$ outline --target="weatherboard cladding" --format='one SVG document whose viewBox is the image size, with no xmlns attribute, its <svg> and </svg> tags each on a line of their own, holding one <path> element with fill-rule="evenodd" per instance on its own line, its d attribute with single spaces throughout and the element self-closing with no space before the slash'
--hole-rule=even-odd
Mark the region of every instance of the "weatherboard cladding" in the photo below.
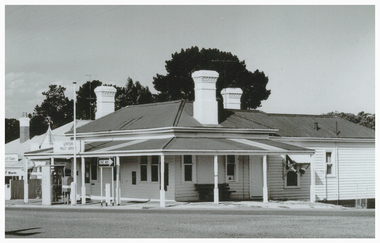
<svg viewBox="0 0 380 243">
<path fill-rule="evenodd" d="M 216 127 L 252 129 L 279 129 L 274 136 L 293 137 L 339 138 L 375 138 L 375 132 L 365 127 L 334 116 L 318 115 L 273 114 L 250 110 L 223 110 L 222 118 L 220 122 Z M 123 108 L 115 112 L 98 119 L 77 129 L 77 133 L 85 133 L 115 131 L 132 130 L 167 127 L 204 127 L 193 116 L 193 103 L 180 100 L 174 101 L 141 105 L 129 106 Z M 318 129 L 315 129 L 315 123 L 318 123 Z"/>
</svg>

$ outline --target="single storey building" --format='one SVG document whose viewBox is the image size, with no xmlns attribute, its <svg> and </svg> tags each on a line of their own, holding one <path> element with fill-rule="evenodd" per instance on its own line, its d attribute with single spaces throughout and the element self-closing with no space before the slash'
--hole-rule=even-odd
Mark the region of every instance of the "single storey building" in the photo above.
<svg viewBox="0 0 380 243">
<path fill-rule="evenodd" d="M 375 132 L 337 117 L 318 115 L 270 114 L 254 110 L 240 110 L 241 88 L 227 88 L 221 91 L 224 102 L 223 109 L 218 109 L 216 98 L 216 83 L 218 72 L 202 70 L 191 74 L 195 84 L 195 102 L 190 102 L 182 100 L 131 106 L 114 111 L 115 88 L 105 86 L 97 87 L 97 111 L 95 120 L 76 129 L 76 173 L 72 173 L 79 198 L 84 204 L 87 198 L 102 199 L 106 193 L 105 188 L 109 184 L 113 201 L 118 204 L 123 200 L 159 200 L 162 207 L 166 201 L 189 201 L 210 200 L 217 203 L 221 200 L 247 200 L 294 199 L 315 201 L 350 200 L 375 197 Z M 25 154 L 27 159 L 33 161 L 43 161 L 47 164 L 62 163 L 72 163 L 74 145 L 65 146 L 57 143 L 54 147 L 29 152 Z M 67 133 L 67 137 L 74 137 L 72 131 Z"/>
</svg>

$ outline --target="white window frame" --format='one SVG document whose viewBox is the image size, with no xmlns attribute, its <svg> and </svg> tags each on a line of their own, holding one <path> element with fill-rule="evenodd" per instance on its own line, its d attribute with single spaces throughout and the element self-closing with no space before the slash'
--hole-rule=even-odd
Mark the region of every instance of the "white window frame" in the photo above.
<svg viewBox="0 0 380 243">
<path fill-rule="evenodd" d="M 189 155 L 192 156 L 192 180 L 190 181 L 185 181 L 185 169 L 184 156 L 186 155 L 182 155 L 181 157 L 182 161 L 182 182 L 185 183 L 192 183 L 196 182 L 196 155 Z"/>
<path fill-rule="evenodd" d="M 336 153 L 335 149 L 325 149 L 324 152 L 324 161 L 325 175 L 328 177 L 335 177 L 336 175 Z M 327 153 L 331 153 L 331 163 L 327 163 L 326 158 Z M 331 174 L 327 174 L 327 166 L 330 165 L 331 165 Z"/>
<path fill-rule="evenodd" d="M 294 188 L 301 188 L 301 180 L 300 182 L 301 178 L 300 173 L 297 174 L 297 185 L 295 186 L 288 186 L 287 183 L 287 177 L 289 172 L 293 172 L 291 171 L 290 171 L 286 174 L 284 184 L 285 182 L 285 188 L 291 189 Z"/>
<path fill-rule="evenodd" d="M 234 156 L 235 162 L 235 167 L 234 171 L 235 171 L 234 179 L 232 180 L 230 180 L 228 179 L 227 170 L 228 159 L 227 159 L 229 155 L 224 156 L 225 158 L 225 174 L 226 182 L 239 182 L 238 171 L 239 165 L 238 167 L 239 163 L 239 156 L 237 155 L 231 155 Z"/>
<path fill-rule="evenodd" d="M 152 181 L 152 157 L 154 156 L 148 156 L 149 174 L 148 178 L 150 178 L 150 182 L 153 183 L 157 183 L 157 185 L 160 181 L 160 156 L 157 156 L 158 158 L 157 170 L 158 180 L 156 181 Z"/>
<path fill-rule="evenodd" d="M 139 167 L 138 176 L 138 182 L 143 183 L 149 183 L 158 184 L 160 181 L 160 156 L 158 156 L 158 163 L 157 167 L 158 173 L 158 181 L 152 181 L 152 157 L 157 155 L 147 155 L 147 165 L 146 163 L 147 171 L 147 179 L 146 181 L 142 181 L 141 178 L 141 159 L 144 155 L 140 156 L 139 157 L 139 164 L 138 169 Z"/>
<path fill-rule="evenodd" d="M 145 156 L 147 157 L 147 161 L 146 165 L 147 169 L 146 173 L 147 175 L 147 180 L 142 181 L 141 178 L 141 162 L 142 157 L 144 157 L 144 155 L 142 156 L 139 156 L 139 164 L 138 168 L 139 168 L 138 172 L 139 170 L 138 175 L 138 181 L 142 183 L 146 183 L 149 182 L 150 175 L 149 164 L 149 156 Z"/>
</svg>

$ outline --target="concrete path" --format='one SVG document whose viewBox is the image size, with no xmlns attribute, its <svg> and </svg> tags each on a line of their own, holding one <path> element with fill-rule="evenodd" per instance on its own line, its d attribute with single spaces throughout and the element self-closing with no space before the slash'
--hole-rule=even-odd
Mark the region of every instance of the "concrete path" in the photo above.
<svg viewBox="0 0 380 243">
<path fill-rule="evenodd" d="M 355 209 L 341 206 L 315 202 L 317 203 L 311 203 L 307 201 L 270 201 L 267 203 L 256 201 L 232 201 L 220 202 L 219 204 L 215 204 L 212 202 L 166 202 L 166 208 L 161 208 L 159 201 L 122 201 L 122 204 L 118 206 L 103 206 L 99 200 L 90 200 L 84 205 L 80 204 L 79 200 L 77 205 L 73 206 L 61 203 L 54 203 L 50 206 L 42 205 L 42 199 L 30 199 L 26 205 L 22 199 L 18 200 L 5 200 L 5 207 L 31 208 L 70 208 L 74 207 L 79 208 L 89 208 L 93 209 L 97 208 L 102 209 L 154 209 L 188 209 L 208 209 L 212 210 L 235 209 L 284 209 L 282 210 L 291 209 L 322 209 L 345 210 Z"/>
</svg>

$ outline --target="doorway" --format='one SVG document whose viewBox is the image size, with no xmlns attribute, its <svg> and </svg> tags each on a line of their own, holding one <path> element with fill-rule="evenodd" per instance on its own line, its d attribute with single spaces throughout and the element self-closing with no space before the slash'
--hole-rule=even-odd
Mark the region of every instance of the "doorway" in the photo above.
<svg viewBox="0 0 380 243">
<path fill-rule="evenodd" d="M 263 197 L 263 168 L 262 157 L 260 156 L 251 156 L 250 159 L 250 195 L 251 199 L 261 200 Z"/>
</svg>

